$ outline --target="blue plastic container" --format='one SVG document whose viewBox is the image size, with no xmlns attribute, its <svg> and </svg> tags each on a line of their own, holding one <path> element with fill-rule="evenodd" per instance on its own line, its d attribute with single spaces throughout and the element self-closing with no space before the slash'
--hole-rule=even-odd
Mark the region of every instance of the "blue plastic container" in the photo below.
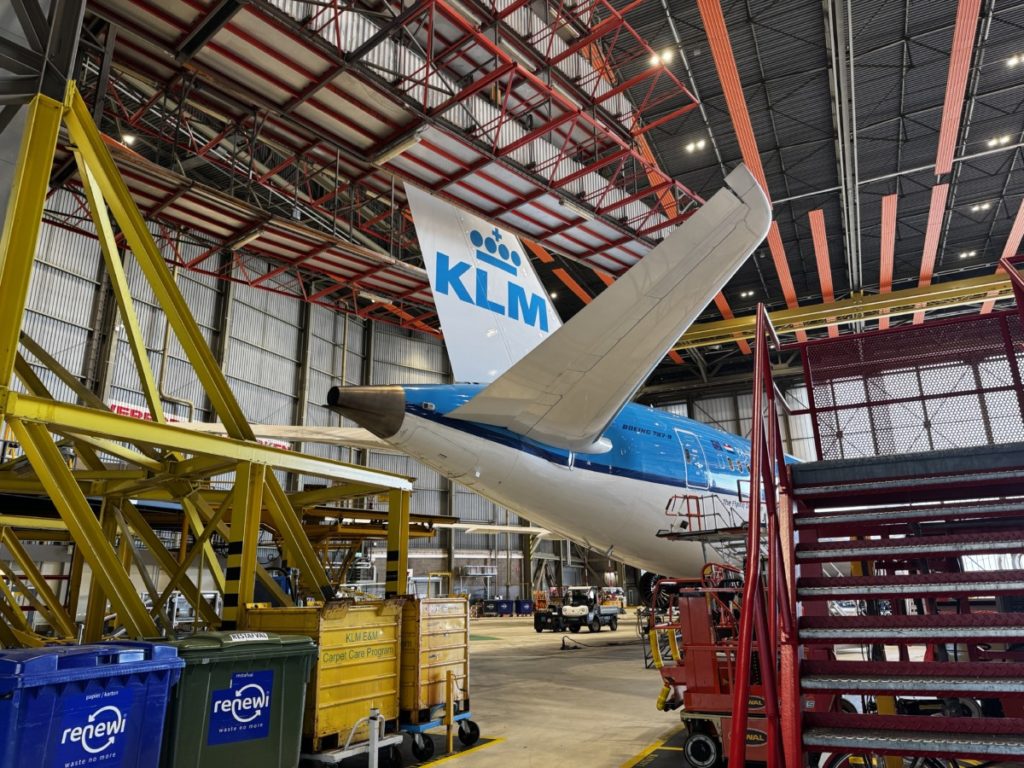
<svg viewBox="0 0 1024 768">
<path fill-rule="evenodd" d="M 174 647 L 144 643 L 100 644 L 0 651 L 0 768 L 154 768 L 159 764 L 162 730 L 171 685 L 176 681 L 184 664 Z"/>
<path fill-rule="evenodd" d="M 512 616 L 514 609 L 514 602 L 511 600 L 498 600 L 496 603 L 496 611 L 499 616 Z"/>
<path fill-rule="evenodd" d="M 517 615 L 521 616 L 530 615 L 534 612 L 534 606 L 532 600 L 516 600 L 515 603 Z"/>
</svg>

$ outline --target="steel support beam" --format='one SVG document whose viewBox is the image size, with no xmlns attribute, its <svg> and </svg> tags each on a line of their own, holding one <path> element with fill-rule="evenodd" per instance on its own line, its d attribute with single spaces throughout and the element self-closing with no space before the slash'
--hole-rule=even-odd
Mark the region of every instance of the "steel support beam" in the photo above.
<svg viewBox="0 0 1024 768">
<path fill-rule="evenodd" d="M 74 622 L 67 614 L 59 599 L 27 553 L 20 541 L 9 528 L 4 528 L 0 533 L 0 540 L 7 549 L 35 591 L 34 597 L 28 589 L 23 592 L 26 596 L 47 619 L 56 633 L 63 638 L 72 639 L 76 636 Z M 9 577 L 14 575 L 8 572 Z"/>
<path fill-rule="evenodd" d="M 777 332 L 783 334 L 822 328 L 834 323 L 839 325 L 876 319 L 886 316 L 892 317 L 910 315 L 922 311 L 920 307 L 935 308 L 952 308 L 980 304 L 991 299 L 1011 298 L 1013 294 L 1009 279 L 1004 273 L 881 294 L 844 299 L 830 304 L 796 308 L 771 313 L 770 319 Z M 675 346 L 676 351 L 719 344 L 724 344 L 739 338 L 749 339 L 755 336 L 755 316 L 747 316 L 728 320 L 694 325 Z"/>
<path fill-rule="evenodd" d="M 300 519 L 279 483 L 267 481 L 264 500 L 272 522 L 282 539 L 283 546 L 289 556 L 291 565 L 300 569 L 304 585 L 315 594 L 321 595 L 324 600 L 334 598 L 334 590 L 324 568 L 322 561 L 303 530 Z"/>
<path fill-rule="evenodd" d="M 252 602 L 254 590 L 254 574 L 257 564 L 256 554 L 264 490 L 266 483 L 266 467 L 244 462 L 237 465 L 232 518 L 230 528 L 222 626 L 226 631 L 244 627 L 244 613 L 246 604 Z"/>
<path fill-rule="evenodd" d="M 141 388 L 153 419 L 159 423 L 166 423 L 158 387 L 149 359 L 145 338 L 138 320 L 114 233 L 99 185 L 86 164 L 80 152 L 75 151 L 74 155 L 85 192 L 90 213 L 97 230 L 97 235 L 107 272 L 120 314 L 133 359 L 139 376 Z"/>
<path fill-rule="evenodd" d="M 41 227 L 50 169 L 56 146 L 63 110 L 61 103 L 42 95 L 37 95 L 30 104 L 10 197 L 0 236 L 0 300 L 6 317 L 20 319 L 24 313 L 32 266 Z M 13 373 L 21 322 L 6 322 L 0 329 L 0 387 L 7 387 Z"/>
<path fill-rule="evenodd" d="M 171 585 L 182 584 L 182 592 L 192 605 L 199 617 L 210 626 L 219 625 L 219 618 L 206 600 L 196 599 L 199 591 L 194 582 L 183 573 L 177 574 L 178 566 L 177 562 L 134 505 L 126 501 L 120 507 L 120 511 L 129 526 L 145 545 L 161 569 L 172 578 L 169 586 L 155 598 L 155 605 L 163 606 L 172 590 Z M 217 588 L 223 590 L 223 579 Z"/>
<path fill-rule="evenodd" d="M 389 495 L 389 514 L 387 532 L 386 577 L 385 594 L 387 598 L 405 594 L 407 590 L 408 554 L 410 538 L 409 526 L 410 516 L 410 494 L 402 491 L 392 491 Z"/>
<path fill-rule="evenodd" d="M 131 443 L 161 447 L 171 450 L 261 464 L 300 473 L 326 477 L 344 482 L 351 481 L 384 490 L 390 488 L 411 490 L 411 481 L 407 478 L 357 467 L 326 459 L 321 459 L 241 440 L 234 440 L 182 429 L 171 425 L 144 421 L 80 406 L 75 406 L 11 392 L 7 401 L 7 412 L 22 420 L 46 424 L 55 431 L 65 431 L 92 436 L 118 435 L 120 439 Z"/>
<path fill-rule="evenodd" d="M 110 598 L 118 613 L 118 617 L 134 638 L 154 637 L 157 630 L 128 575 L 119 563 L 88 502 L 78 486 L 58 449 L 43 426 L 10 418 L 8 422 L 42 482 L 47 492 L 76 542 L 84 548 L 84 555 L 92 570 L 93 578 Z"/>
</svg>

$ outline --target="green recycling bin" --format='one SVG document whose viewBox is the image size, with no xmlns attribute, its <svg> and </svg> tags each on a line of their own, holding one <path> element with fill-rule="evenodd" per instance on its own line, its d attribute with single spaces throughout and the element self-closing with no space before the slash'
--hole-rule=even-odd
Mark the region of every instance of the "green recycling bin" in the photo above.
<svg viewBox="0 0 1024 768">
<path fill-rule="evenodd" d="M 161 761 L 162 768 L 221 768 L 242 764 L 248 768 L 297 768 L 299 758 L 306 685 L 317 649 L 312 640 L 304 636 L 248 631 L 200 633 L 172 643 L 185 663 L 178 683 L 171 694 Z"/>
</svg>

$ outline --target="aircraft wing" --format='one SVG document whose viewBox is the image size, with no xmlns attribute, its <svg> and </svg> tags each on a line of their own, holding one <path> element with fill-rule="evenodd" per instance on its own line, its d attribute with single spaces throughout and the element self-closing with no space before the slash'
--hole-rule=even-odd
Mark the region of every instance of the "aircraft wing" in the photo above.
<svg viewBox="0 0 1024 768">
<path fill-rule="evenodd" d="M 600 453 L 611 445 L 601 434 L 672 346 L 767 235 L 772 211 L 763 191 L 746 167 L 740 164 L 725 180 L 726 185 L 690 218 L 580 312 L 467 403 L 448 414 L 452 417 L 502 427 L 547 444 L 579 452 Z"/>
<path fill-rule="evenodd" d="M 256 438 L 260 440 L 275 440 L 285 442 L 304 442 L 337 445 L 389 453 L 397 453 L 394 448 L 365 429 L 349 427 L 328 427 L 277 425 L 265 425 L 253 424 L 252 428 Z M 227 432 L 221 423 L 185 422 L 178 422 L 173 425 L 203 433 L 223 435 Z"/>
</svg>

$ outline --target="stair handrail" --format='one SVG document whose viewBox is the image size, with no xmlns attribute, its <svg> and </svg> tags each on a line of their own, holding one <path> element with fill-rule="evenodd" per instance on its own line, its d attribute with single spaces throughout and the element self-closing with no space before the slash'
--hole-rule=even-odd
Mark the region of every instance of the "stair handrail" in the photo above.
<svg viewBox="0 0 1024 768">
<path fill-rule="evenodd" d="M 753 409 L 751 434 L 750 489 L 748 506 L 747 554 L 739 631 L 735 682 L 732 705 L 733 719 L 730 740 L 730 756 L 745 756 L 750 693 L 751 654 L 756 641 L 762 675 L 768 736 L 768 768 L 783 767 L 783 736 L 777 675 L 780 633 L 786 643 L 795 638 L 795 593 L 792 588 L 795 575 L 784 565 L 793 558 L 783 556 L 784 550 L 792 551 L 792 535 L 781 532 L 792 532 L 791 511 L 788 504 L 780 510 L 780 493 L 788 495 L 790 483 L 779 422 L 779 409 L 789 410 L 772 377 L 771 349 L 780 349 L 780 342 L 763 303 L 757 309 L 754 355 Z M 762 502 L 765 506 L 767 533 L 767 571 L 763 580 L 760 551 Z M 780 514 L 788 517 L 780 522 Z"/>
</svg>

